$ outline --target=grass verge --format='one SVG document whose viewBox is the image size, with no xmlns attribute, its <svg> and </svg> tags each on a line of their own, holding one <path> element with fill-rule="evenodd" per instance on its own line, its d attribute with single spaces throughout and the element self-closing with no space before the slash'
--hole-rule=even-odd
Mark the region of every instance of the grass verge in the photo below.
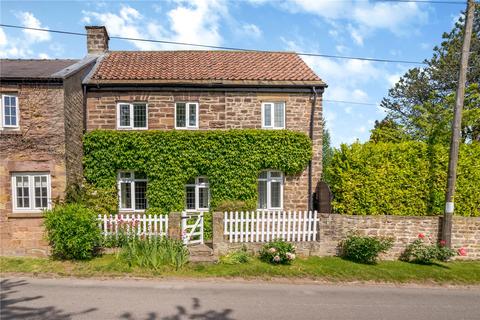
<svg viewBox="0 0 480 320">
<path fill-rule="evenodd" d="M 468 261 L 459 262 L 441 263 L 430 265 L 420 265 L 397 261 L 386 261 L 373 265 L 358 264 L 335 257 L 312 257 L 305 259 L 298 259 L 291 265 L 270 265 L 255 258 L 248 263 L 232 265 L 219 263 L 211 265 L 191 264 L 180 270 L 176 271 L 167 267 L 157 271 L 130 267 L 123 261 L 114 255 L 105 255 L 89 261 L 58 261 L 40 258 L 22 258 L 0 257 L 0 272 L 8 273 L 49 274 L 53 275 L 83 277 L 175 277 L 198 278 L 218 277 L 229 278 L 236 277 L 248 279 L 263 279 L 267 280 L 276 278 L 311 279 L 335 282 L 353 282 L 351 281 L 394 283 L 427 283 L 468 285 L 469 284 L 480 284 L 480 262 Z"/>
</svg>

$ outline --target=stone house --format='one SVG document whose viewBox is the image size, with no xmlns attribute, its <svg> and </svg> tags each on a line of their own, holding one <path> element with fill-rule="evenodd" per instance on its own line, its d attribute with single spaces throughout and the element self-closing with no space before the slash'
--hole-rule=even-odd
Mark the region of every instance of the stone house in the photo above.
<svg viewBox="0 0 480 320">
<path fill-rule="evenodd" d="M 68 185 L 78 183 L 82 178 L 82 138 L 84 126 L 82 78 L 92 69 L 96 56 L 88 56 L 81 60 L 16 60 L 4 59 L 0 60 L 0 91 L 1 95 L 0 132 L 0 255 L 45 255 L 47 247 L 43 237 L 42 218 L 42 210 L 52 207 L 52 202 L 63 198 Z"/>
<path fill-rule="evenodd" d="M 314 189 L 321 176 L 322 140 L 322 95 L 326 85 L 296 53 L 222 51 L 109 51 L 109 35 L 104 27 L 87 27 L 87 56 L 81 60 L 1 60 L 2 126 L 0 126 L 0 235 L 2 255 L 21 255 L 44 254 L 47 247 L 42 238 L 42 210 L 51 207 L 53 200 L 64 198 L 67 187 L 80 182 L 82 178 L 82 134 L 95 130 L 219 130 L 238 129 L 291 130 L 305 133 L 313 141 L 313 157 L 307 169 L 297 175 L 284 175 L 281 171 L 271 170 L 260 172 L 258 179 L 258 208 L 277 210 L 305 210 L 312 207 Z M 146 194 L 148 179 L 139 172 L 119 170 L 117 179 L 119 212 L 144 212 L 147 206 Z M 193 179 L 185 186 L 186 195 L 185 210 L 209 210 L 209 188 L 208 177 L 199 176 Z"/>
<path fill-rule="evenodd" d="M 310 168 L 297 175 L 287 175 L 275 170 L 261 172 L 258 178 L 258 208 L 274 210 L 306 210 L 312 207 L 312 192 L 321 176 L 322 128 L 322 94 L 326 85 L 306 64 L 296 53 L 287 53 L 227 51 L 108 51 L 108 32 L 102 27 L 90 29 L 89 51 L 101 54 L 93 70 L 83 81 L 86 88 L 86 131 L 102 129 L 117 130 L 217 130 L 240 129 L 289 130 L 298 131 L 310 136 L 313 141 L 313 157 Z M 117 182 L 119 197 L 119 211 L 124 212 L 144 212 L 147 206 L 146 191 L 148 183 L 145 176 L 131 171 L 119 171 Z M 200 176 L 191 180 L 186 186 L 185 210 L 204 211 L 209 209 L 209 190 L 208 177 Z"/>
</svg>

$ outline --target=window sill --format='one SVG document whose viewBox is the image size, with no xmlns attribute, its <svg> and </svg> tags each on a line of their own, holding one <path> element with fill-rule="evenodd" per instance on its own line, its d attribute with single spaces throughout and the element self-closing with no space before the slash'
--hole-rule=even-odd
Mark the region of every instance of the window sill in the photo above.
<svg viewBox="0 0 480 320">
<path fill-rule="evenodd" d="M 8 215 L 8 219 L 27 218 L 42 218 L 44 217 L 44 213 L 43 212 L 33 211 L 27 211 L 23 212 L 14 212 Z"/>
</svg>

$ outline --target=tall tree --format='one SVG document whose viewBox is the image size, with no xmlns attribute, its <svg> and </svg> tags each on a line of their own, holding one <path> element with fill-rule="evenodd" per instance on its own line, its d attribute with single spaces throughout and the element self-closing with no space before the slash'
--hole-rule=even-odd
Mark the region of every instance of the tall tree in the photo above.
<svg viewBox="0 0 480 320">
<path fill-rule="evenodd" d="M 433 57 L 429 60 L 425 60 L 427 67 L 410 69 L 389 91 L 388 96 L 382 100 L 381 105 L 388 110 L 386 119 L 394 122 L 395 128 L 401 131 L 411 140 L 448 144 L 457 84 L 464 27 L 464 19 L 462 15 L 450 33 L 444 33 L 442 43 L 433 49 Z M 463 120 L 462 125 L 462 138 L 463 142 L 480 141 L 480 7 L 476 6 L 467 81 Z M 376 142 L 380 138 L 390 136 L 381 132 L 382 126 L 375 131 Z M 392 125 L 382 127 L 391 131 Z"/>
<path fill-rule="evenodd" d="M 322 147 L 322 167 L 323 165 L 322 174 L 322 181 L 324 181 L 328 183 L 327 169 L 330 165 L 333 157 L 333 153 L 334 151 L 331 145 L 331 138 L 330 133 L 326 126 L 326 122 L 323 118 L 322 122 L 323 122 L 322 128 L 323 126 Z"/>
</svg>

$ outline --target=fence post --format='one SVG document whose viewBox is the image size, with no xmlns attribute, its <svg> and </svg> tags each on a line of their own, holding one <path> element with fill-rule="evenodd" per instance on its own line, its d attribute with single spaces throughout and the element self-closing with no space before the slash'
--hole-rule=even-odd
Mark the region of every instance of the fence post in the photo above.
<svg viewBox="0 0 480 320">
<path fill-rule="evenodd" d="M 181 219 L 181 213 L 179 212 L 171 212 L 168 217 L 168 228 L 167 232 L 168 234 L 168 238 L 174 240 L 182 240 Z"/>
<path fill-rule="evenodd" d="M 213 212 L 213 217 L 212 225 L 213 223 L 212 231 L 212 238 L 213 250 L 215 255 L 225 254 L 227 250 L 228 246 L 225 245 L 224 234 L 224 213 L 222 212 Z"/>
</svg>

